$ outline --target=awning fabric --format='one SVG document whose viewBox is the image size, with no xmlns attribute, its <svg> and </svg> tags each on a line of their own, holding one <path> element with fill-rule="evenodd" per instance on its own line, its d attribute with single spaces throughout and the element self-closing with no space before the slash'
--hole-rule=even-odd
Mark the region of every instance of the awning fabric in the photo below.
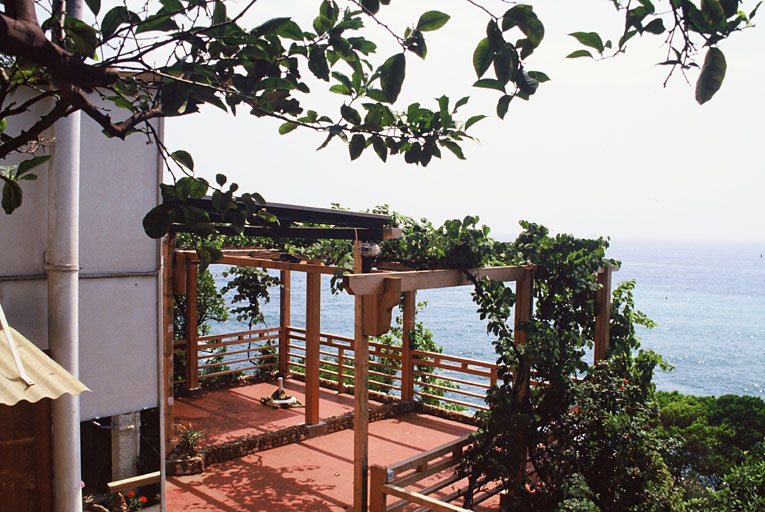
<svg viewBox="0 0 765 512">
<path fill-rule="evenodd" d="M 12 338 L 27 374 L 33 383 L 29 387 L 20 376 L 4 330 L 0 329 L 0 404 L 7 405 L 13 405 L 22 400 L 36 402 L 43 398 L 57 398 L 66 393 L 78 395 L 84 391 L 91 391 L 85 385 L 68 372 L 25 337 L 11 327 Z"/>
</svg>

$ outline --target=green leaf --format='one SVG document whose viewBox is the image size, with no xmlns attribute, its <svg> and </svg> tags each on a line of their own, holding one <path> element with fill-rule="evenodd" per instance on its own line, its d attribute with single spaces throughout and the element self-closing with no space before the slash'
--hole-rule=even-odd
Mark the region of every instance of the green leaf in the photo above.
<svg viewBox="0 0 765 512">
<path fill-rule="evenodd" d="M 170 155 L 176 162 L 184 166 L 193 172 L 194 169 L 194 164 L 193 159 L 187 151 L 183 150 L 179 150 L 174 152 Z"/>
<path fill-rule="evenodd" d="M 404 157 L 406 163 L 415 164 L 420 163 L 421 155 L 421 146 L 418 142 L 414 142 L 405 152 Z"/>
<path fill-rule="evenodd" d="M 529 70 L 528 75 L 535 80 L 540 83 L 542 83 L 550 80 L 550 79 L 545 73 L 538 71 L 530 71 Z"/>
<path fill-rule="evenodd" d="M 625 33 L 619 40 L 619 48 L 622 49 L 628 40 L 635 36 L 638 32 L 637 30 L 630 30 Z"/>
<path fill-rule="evenodd" d="M 509 104 L 513 97 L 512 95 L 503 95 L 499 100 L 497 104 L 496 111 L 499 118 L 503 119 L 506 114 L 508 110 Z"/>
<path fill-rule="evenodd" d="M 108 11 L 104 17 L 101 26 L 101 31 L 103 39 L 106 40 L 112 36 L 122 23 L 133 23 L 137 24 L 141 21 L 136 14 L 130 11 L 125 6 L 117 6 Z"/>
<path fill-rule="evenodd" d="M 505 91 L 505 87 L 503 83 L 495 79 L 482 79 L 477 81 L 472 85 L 475 87 L 494 89 L 503 92 Z"/>
<path fill-rule="evenodd" d="M 601 54 L 604 50 L 604 46 L 601 38 L 598 33 L 592 32 L 576 32 L 568 34 L 578 40 L 583 45 L 596 49 Z"/>
<path fill-rule="evenodd" d="M 289 133 L 294 130 L 298 127 L 298 124 L 297 124 L 293 122 L 286 122 L 279 126 L 278 132 L 281 136 L 282 135 Z"/>
<path fill-rule="evenodd" d="M 94 57 L 95 50 L 99 43 L 97 31 L 90 25 L 74 17 L 66 16 L 64 23 L 64 29 L 68 38 L 74 44 L 73 52 L 86 57 Z"/>
<path fill-rule="evenodd" d="M 433 10 L 423 13 L 417 23 L 416 29 L 424 32 L 437 30 L 446 24 L 449 20 L 450 16 L 442 12 Z"/>
<path fill-rule="evenodd" d="M 509 51 L 507 47 L 503 47 L 495 53 L 493 61 L 495 74 L 498 80 L 504 84 L 506 84 L 511 78 L 515 70 L 515 65 L 514 54 Z"/>
<path fill-rule="evenodd" d="M 572 58 L 587 57 L 594 58 L 592 54 L 588 51 L 586 50 L 578 50 L 569 54 L 566 58 Z"/>
<path fill-rule="evenodd" d="M 1 120 L 0 118 L 0 133 L 4 132 L 6 130 L 7 126 L 7 120 L 6 118 L 2 118 Z"/>
<path fill-rule="evenodd" d="M 318 46 L 314 46 L 310 48 L 308 67 L 317 78 L 327 81 L 329 81 L 329 68 L 324 49 Z"/>
<path fill-rule="evenodd" d="M 17 182 L 3 177 L 4 186 L 3 187 L 1 204 L 6 214 L 10 214 L 22 204 L 22 198 L 23 196 L 21 187 Z"/>
<path fill-rule="evenodd" d="M 372 136 L 372 145 L 379 158 L 384 162 L 388 161 L 387 160 L 387 148 L 384 141 L 381 137 L 377 136 Z"/>
<path fill-rule="evenodd" d="M 534 48 L 538 47 L 544 37 L 544 26 L 530 6 L 526 5 L 518 5 L 511 8 L 503 15 L 502 24 L 502 31 L 506 31 L 516 26 L 526 35 Z"/>
<path fill-rule="evenodd" d="M 364 136 L 360 134 L 355 134 L 351 139 L 349 146 L 349 151 L 351 160 L 357 159 L 362 153 L 366 146 L 366 142 Z"/>
<path fill-rule="evenodd" d="M 41 155 L 21 162 L 18 166 L 16 177 L 20 177 L 32 169 L 46 162 L 50 159 L 52 155 Z"/>
<path fill-rule="evenodd" d="M 220 173 L 219 173 L 217 174 L 216 175 L 216 183 L 220 186 L 224 186 L 227 181 L 227 177 L 224 175 Z"/>
<path fill-rule="evenodd" d="M 186 110 L 188 104 L 189 94 L 189 88 L 188 84 L 174 80 L 168 80 L 163 83 L 160 93 L 160 100 L 162 111 L 169 115 L 183 114 Z"/>
<path fill-rule="evenodd" d="M 367 11 L 372 14 L 376 14 L 380 9 L 380 5 L 379 0 L 362 0 L 361 4 L 363 8 Z"/>
<path fill-rule="evenodd" d="M 253 90 L 280 90 L 287 91 L 295 89 L 295 85 L 289 81 L 283 78 L 279 77 L 267 77 L 259 82 Z"/>
<path fill-rule="evenodd" d="M 143 225 L 145 233 L 151 238 L 156 239 L 160 238 L 169 232 L 175 219 L 175 211 L 172 205 L 168 204 L 163 204 L 155 207 L 146 214 L 143 219 Z"/>
<path fill-rule="evenodd" d="M 352 124 L 357 125 L 361 124 L 362 120 L 360 115 L 357 110 L 352 107 L 346 105 L 342 105 L 340 111 L 341 109 L 341 116 L 346 120 Z"/>
<path fill-rule="evenodd" d="M 725 21 L 724 9 L 718 0 L 701 0 L 701 11 L 705 19 L 709 21 L 712 26 L 716 26 Z"/>
<path fill-rule="evenodd" d="M 406 63 L 404 53 L 400 53 L 388 58 L 381 68 L 380 73 L 381 86 L 383 94 L 388 102 L 394 103 L 398 97 L 400 93 L 405 76 L 405 71 Z"/>
<path fill-rule="evenodd" d="M 469 96 L 466 96 L 457 101 L 454 108 L 453 113 L 456 113 L 458 109 L 468 103 L 469 99 Z"/>
<path fill-rule="evenodd" d="M 153 31 L 169 32 L 179 28 L 173 19 L 168 15 L 154 15 L 145 19 L 143 22 L 139 23 L 135 30 L 136 34 Z"/>
<path fill-rule="evenodd" d="M 343 95 L 349 96 L 353 95 L 351 89 L 347 86 L 343 84 L 335 84 L 330 87 L 329 90 L 331 92 Z"/>
<path fill-rule="evenodd" d="M 98 15 L 98 14 L 100 10 L 101 4 L 100 0 L 85 0 L 86 5 L 87 5 L 90 10 L 94 15 Z"/>
<path fill-rule="evenodd" d="M 490 43 L 488 38 L 483 38 L 478 44 L 473 54 L 473 64 L 476 74 L 479 79 L 483 76 L 490 66 L 492 64 L 494 53 L 490 47 Z"/>
<path fill-rule="evenodd" d="M 214 5 L 213 16 L 212 21 L 214 25 L 222 24 L 227 21 L 227 16 L 226 5 L 221 1 L 216 1 Z"/>
<path fill-rule="evenodd" d="M 440 144 L 450 150 L 454 154 L 461 160 L 465 160 L 466 159 L 464 155 L 460 146 L 455 142 L 448 140 L 440 141 Z"/>
<path fill-rule="evenodd" d="M 665 29 L 663 22 L 661 18 L 656 18 L 649 23 L 644 27 L 644 31 L 658 35 L 664 33 Z"/>
<path fill-rule="evenodd" d="M 727 67 L 726 61 L 723 52 L 715 47 L 710 47 L 706 55 L 696 86 L 695 96 L 696 100 L 700 105 L 709 101 L 720 88 L 724 79 Z"/>
<path fill-rule="evenodd" d="M 488 116 L 480 114 L 470 117 L 465 124 L 464 129 L 466 131 L 473 125 L 479 121 L 487 117 Z"/>
</svg>

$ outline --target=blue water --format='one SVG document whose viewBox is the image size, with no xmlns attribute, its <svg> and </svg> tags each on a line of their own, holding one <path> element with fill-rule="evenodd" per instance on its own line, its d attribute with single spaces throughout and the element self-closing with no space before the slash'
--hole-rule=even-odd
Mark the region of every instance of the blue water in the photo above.
<svg viewBox="0 0 765 512">
<path fill-rule="evenodd" d="M 658 372 L 655 379 L 658 389 L 700 395 L 745 394 L 765 397 L 765 257 L 765 244 L 635 241 L 614 241 L 607 255 L 622 261 L 622 267 L 614 276 L 614 285 L 628 279 L 636 279 L 635 299 L 637 307 L 658 324 L 655 329 L 639 329 L 643 345 L 661 354 L 675 369 L 669 372 Z M 429 302 L 417 315 L 434 334 L 436 342 L 443 345 L 445 353 L 487 361 L 496 360 L 490 340 L 485 331 L 485 324 L 479 320 L 470 296 L 470 287 L 418 291 L 418 300 Z M 324 276 L 322 299 L 322 332 L 353 336 L 353 298 L 345 294 L 334 296 L 329 291 L 329 276 Z M 292 324 L 302 328 L 305 324 L 305 278 L 295 272 L 292 285 Z M 264 305 L 267 326 L 278 326 L 278 289 L 272 289 L 272 303 Z M 213 327 L 215 333 L 236 331 L 247 328 L 233 320 Z"/>
</svg>

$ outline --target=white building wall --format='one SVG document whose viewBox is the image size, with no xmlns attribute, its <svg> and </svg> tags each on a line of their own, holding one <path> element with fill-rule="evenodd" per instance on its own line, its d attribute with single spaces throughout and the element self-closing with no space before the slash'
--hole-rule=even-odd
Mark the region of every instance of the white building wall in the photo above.
<svg viewBox="0 0 765 512">
<path fill-rule="evenodd" d="M 158 329 L 159 243 L 147 237 L 142 229 L 142 218 L 157 202 L 160 177 L 158 153 L 155 145 L 148 145 L 146 136 L 134 133 L 124 141 L 106 138 L 95 123 L 83 115 L 81 156 L 80 215 L 80 378 L 93 392 L 81 395 L 81 420 L 110 416 L 158 406 Z M 44 259 L 47 246 L 47 165 L 36 168 L 39 178 L 36 182 L 23 181 L 24 200 L 20 209 L 9 216 L 0 212 L 0 300 L 11 324 L 42 348 L 47 348 L 47 286 L 45 280 Z"/>
</svg>

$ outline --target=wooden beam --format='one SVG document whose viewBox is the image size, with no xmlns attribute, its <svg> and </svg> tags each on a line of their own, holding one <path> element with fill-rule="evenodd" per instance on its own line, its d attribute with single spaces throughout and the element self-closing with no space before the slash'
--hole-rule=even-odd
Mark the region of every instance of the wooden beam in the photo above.
<svg viewBox="0 0 765 512">
<path fill-rule="evenodd" d="M 355 356 L 354 377 L 354 482 L 353 504 L 354 512 L 367 512 L 368 500 L 368 428 L 369 406 L 368 400 L 369 386 L 368 378 L 369 370 L 369 339 L 364 334 L 362 328 L 363 321 L 362 302 L 361 296 L 356 296 L 354 302 L 354 352 Z M 354 272 L 362 273 L 362 259 L 360 253 L 360 242 L 356 241 L 354 245 Z"/>
<path fill-rule="evenodd" d="M 415 347 L 413 345 L 414 341 L 413 336 L 416 326 L 416 291 L 404 292 L 402 335 L 402 366 L 401 396 L 402 400 L 413 400 L 414 395 L 412 351 Z"/>
<path fill-rule="evenodd" d="M 198 287 L 198 264 L 194 263 L 189 263 L 187 266 L 186 282 L 187 286 L 185 320 L 186 336 L 187 343 L 186 352 L 186 382 L 188 390 L 199 388 L 198 379 L 198 320 L 197 315 Z"/>
<path fill-rule="evenodd" d="M 610 324 L 611 302 L 611 276 L 612 271 L 610 267 L 606 267 L 602 271 L 598 273 L 597 280 L 600 287 L 596 296 L 596 316 L 594 358 L 595 363 L 606 359 L 607 354 L 610 344 Z"/>
<path fill-rule="evenodd" d="M 387 474 L 387 470 L 385 467 L 375 464 L 370 469 L 370 499 L 369 512 L 386 512 L 386 497 L 382 490 L 382 486 L 388 483 Z"/>
<path fill-rule="evenodd" d="M 162 394 L 164 401 L 163 437 L 166 453 L 170 453 L 174 447 L 174 405 L 173 388 L 174 366 L 173 356 L 174 338 L 173 328 L 174 324 L 174 298 L 175 282 L 180 273 L 174 266 L 174 255 L 175 235 L 168 235 L 162 242 L 163 287 L 162 292 L 163 301 L 162 306 L 163 367 L 162 384 Z M 185 265 L 184 263 L 183 282 L 185 289 Z M 176 260 L 185 262 L 185 258 L 179 256 Z"/>
<path fill-rule="evenodd" d="M 225 255 L 221 261 L 212 262 L 216 264 L 225 264 L 239 266 L 255 267 L 282 270 L 291 270 L 309 273 L 330 274 L 334 274 L 336 267 L 310 262 L 291 262 L 275 261 L 270 259 L 258 258 L 247 256 L 229 256 Z"/>
<path fill-rule="evenodd" d="M 382 487 L 384 493 L 388 494 L 425 507 L 429 510 L 436 512 L 470 512 L 469 510 L 447 503 L 414 491 L 410 491 L 394 485 L 387 484 Z"/>
<path fill-rule="evenodd" d="M 107 486 L 109 494 L 113 494 L 121 491 L 133 489 L 144 486 L 159 483 L 160 479 L 160 471 L 132 477 L 107 483 Z"/>
<path fill-rule="evenodd" d="M 366 295 L 361 297 L 362 301 L 362 328 L 364 336 L 379 336 L 387 332 L 390 328 L 392 313 L 392 309 L 400 303 L 401 293 L 401 280 L 396 277 L 390 277 L 383 280 L 383 293 L 374 295 Z"/>
<path fill-rule="evenodd" d="M 289 328 L 291 324 L 291 271 L 283 269 L 280 273 L 280 279 L 281 283 L 280 290 L 280 327 L 279 350 L 279 372 L 285 378 L 289 372 Z"/>
<path fill-rule="evenodd" d="M 306 384 L 305 424 L 310 425 L 318 424 L 320 418 L 319 407 L 319 384 L 320 362 L 320 337 L 321 275 L 316 273 L 305 274 L 307 279 L 306 292 Z"/>
<path fill-rule="evenodd" d="M 344 276 L 343 280 L 345 289 L 352 295 L 371 295 L 384 293 L 384 280 L 393 277 L 401 279 L 401 292 L 405 292 L 419 290 L 472 285 L 462 271 L 455 269 L 441 269 L 437 270 L 410 271 L 404 272 L 386 272 L 370 274 L 361 274 L 357 273 Z M 480 279 L 486 277 L 500 281 L 515 281 L 523 278 L 528 271 L 528 267 L 516 266 L 508 266 L 506 267 L 486 267 L 470 271 Z"/>
<path fill-rule="evenodd" d="M 172 261 L 171 269 L 173 273 L 172 275 L 171 288 L 172 292 L 176 295 L 186 295 L 186 287 L 187 265 L 188 254 L 178 252 L 171 246 L 169 248 Z M 173 234 L 167 236 L 174 241 L 172 243 L 174 246 L 175 235 Z"/>
</svg>

